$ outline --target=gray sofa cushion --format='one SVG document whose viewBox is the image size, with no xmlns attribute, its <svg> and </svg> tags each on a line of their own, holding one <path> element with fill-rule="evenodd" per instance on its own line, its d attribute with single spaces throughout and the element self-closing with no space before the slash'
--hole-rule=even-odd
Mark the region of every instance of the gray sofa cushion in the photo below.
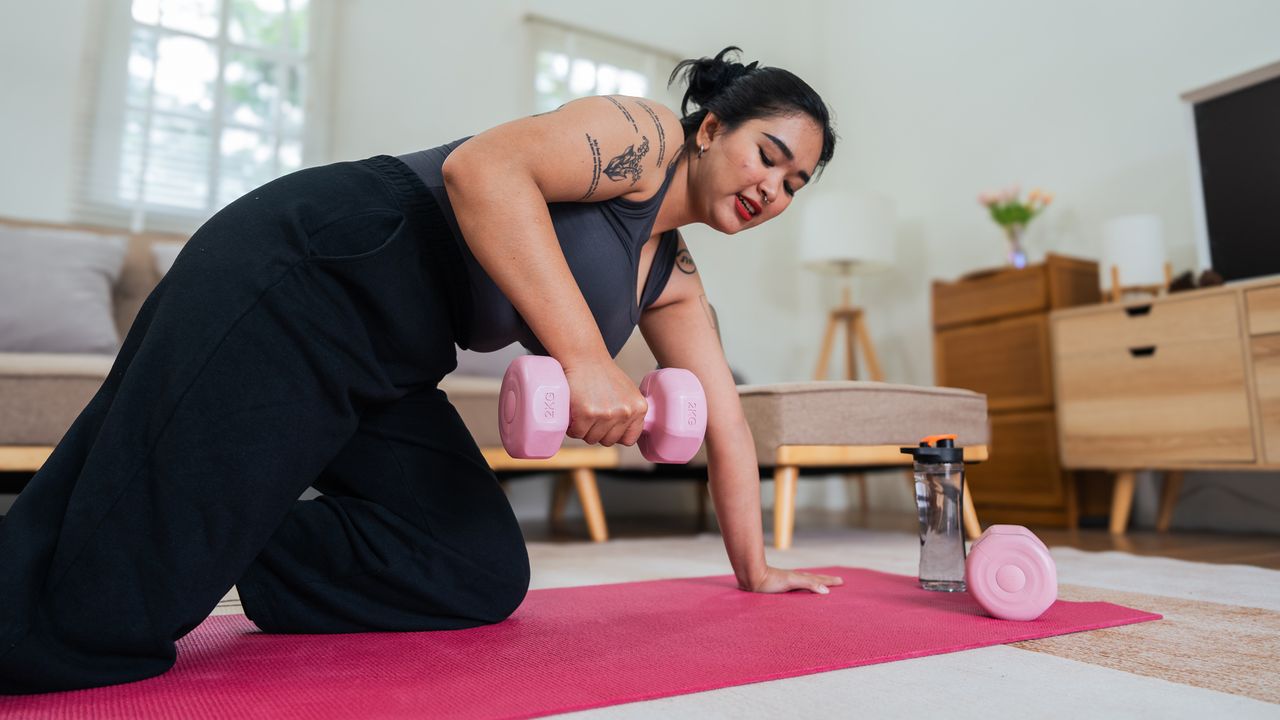
<svg viewBox="0 0 1280 720">
<path fill-rule="evenodd" d="M 113 287 L 121 273 L 127 247 L 126 237 L 48 228 L 0 226 L 0 351 L 13 352 L 114 354 L 120 342 L 113 317 Z"/>
</svg>

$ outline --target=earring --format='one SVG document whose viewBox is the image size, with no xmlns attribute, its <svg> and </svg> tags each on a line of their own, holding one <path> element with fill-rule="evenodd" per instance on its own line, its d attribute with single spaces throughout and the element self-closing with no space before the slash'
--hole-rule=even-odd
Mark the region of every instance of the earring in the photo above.
<svg viewBox="0 0 1280 720">
<path fill-rule="evenodd" d="M 706 147 L 705 146 L 700 144 L 699 147 L 697 158 L 701 158 L 705 152 L 706 151 Z"/>
</svg>

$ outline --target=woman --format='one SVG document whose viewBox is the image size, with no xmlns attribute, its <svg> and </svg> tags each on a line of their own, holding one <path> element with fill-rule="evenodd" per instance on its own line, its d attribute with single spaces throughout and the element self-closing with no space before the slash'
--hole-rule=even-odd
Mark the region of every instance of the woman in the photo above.
<svg viewBox="0 0 1280 720">
<path fill-rule="evenodd" d="M 270 183 L 225 207 L 198 230 L 140 312 L 108 378 L 0 525 L 0 692 L 23 693 L 98 686 L 152 677 L 173 666 L 176 641 L 202 621 L 233 584 L 248 615 L 265 632 L 302 632 L 457 629 L 502 621 L 518 607 L 527 592 L 530 572 L 522 535 L 504 494 L 438 382 L 456 366 L 455 345 L 491 351 L 517 340 L 562 362 L 571 389 L 571 436 L 607 446 L 637 442 L 647 405 L 612 359 L 638 323 L 661 365 L 690 368 L 704 385 L 709 405 L 707 441 L 711 488 L 731 564 L 744 591 L 822 591 L 841 579 L 770 568 L 764 561 L 756 456 L 696 268 L 674 228 L 699 221 L 730 235 L 774 218 L 832 155 L 834 139 L 825 105 L 809 86 L 786 71 L 728 62 L 730 48 L 713 58 L 679 64 L 688 85 L 680 117 L 654 101 L 620 97 L 586 98 L 430 151 L 303 170 Z M 296 500 L 310 486 L 324 493 L 311 501 Z"/>
</svg>

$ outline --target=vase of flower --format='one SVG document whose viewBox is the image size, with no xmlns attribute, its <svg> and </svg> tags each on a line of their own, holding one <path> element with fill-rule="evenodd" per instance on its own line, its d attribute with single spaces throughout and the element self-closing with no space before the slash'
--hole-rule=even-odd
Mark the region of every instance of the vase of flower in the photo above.
<svg viewBox="0 0 1280 720">
<path fill-rule="evenodd" d="M 1003 190 L 984 192 L 979 195 L 979 203 L 987 208 L 992 218 L 1003 230 L 1007 240 L 1007 251 L 1006 258 L 1009 266 L 1017 268 L 1025 267 L 1028 261 L 1023 243 L 1024 235 L 1027 225 L 1051 203 L 1053 195 L 1037 188 L 1032 190 L 1025 200 L 1021 199 L 1018 185 Z"/>
<path fill-rule="evenodd" d="M 1008 242 L 1006 259 L 1009 266 L 1016 268 L 1024 268 L 1027 263 L 1027 259 L 1025 251 L 1022 244 L 1022 240 L 1025 229 L 1025 225 L 1014 224 L 1004 225 L 1004 229 Z"/>
</svg>

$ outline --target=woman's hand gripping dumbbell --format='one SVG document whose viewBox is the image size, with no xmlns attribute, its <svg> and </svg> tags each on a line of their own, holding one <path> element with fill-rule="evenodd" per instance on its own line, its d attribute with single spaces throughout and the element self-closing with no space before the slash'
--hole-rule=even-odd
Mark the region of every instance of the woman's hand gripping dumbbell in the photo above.
<svg viewBox="0 0 1280 720">
<path fill-rule="evenodd" d="M 521 356 L 510 364 L 503 378 L 499 403 L 499 430 L 504 449 L 514 458 L 549 458 L 558 451 L 571 422 L 569 383 L 561 364 L 550 356 Z M 605 428 L 605 434 L 592 438 L 591 428 L 578 427 L 582 437 L 589 442 L 638 444 L 643 455 L 653 463 L 686 463 L 697 453 L 706 431 L 706 403 L 704 391 L 695 375 L 688 370 L 669 368 L 647 373 L 638 390 L 648 404 L 639 438 L 629 438 L 616 427 Z"/>
</svg>

